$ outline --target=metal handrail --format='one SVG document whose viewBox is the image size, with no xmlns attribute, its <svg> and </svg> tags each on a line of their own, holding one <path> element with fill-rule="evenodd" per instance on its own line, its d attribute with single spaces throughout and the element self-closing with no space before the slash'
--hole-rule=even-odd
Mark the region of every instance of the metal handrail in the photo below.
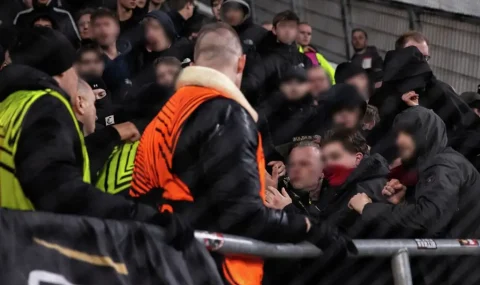
<svg viewBox="0 0 480 285">
<path fill-rule="evenodd" d="M 413 284 L 411 274 L 409 256 L 475 255 L 480 255 L 480 248 L 478 240 L 430 239 L 393 239 L 389 240 L 381 239 L 371 239 L 367 240 L 353 240 L 358 250 L 358 254 L 350 255 L 352 257 L 392 257 L 392 269 L 395 285 L 409 285 Z M 322 255 L 322 251 L 314 245 L 308 242 L 304 242 L 297 244 L 274 244 L 237 236 L 223 234 L 195 231 L 195 238 L 204 244 L 209 250 L 224 254 L 234 254 L 255 256 L 265 258 L 287 258 L 291 259 L 306 258 L 313 258 Z"/>
</svg>

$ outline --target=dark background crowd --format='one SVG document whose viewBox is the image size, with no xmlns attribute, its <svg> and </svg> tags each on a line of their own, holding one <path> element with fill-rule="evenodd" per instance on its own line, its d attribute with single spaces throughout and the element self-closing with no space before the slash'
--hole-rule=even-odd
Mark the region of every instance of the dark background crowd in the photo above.
<svg viewBox="0 0 480 285">
<path fill-rule="evenodd" d="M 15 155 L 15 173 L 25 194 L 37 210 L 90 215 L 105 218 L 129 219 L 131 205 L 121 199 L 128 197 L 136 149 L 143 132 L 174 93 L 177 79 L 183 69 L 195 64 L 195 44 L 203 26 L 220 21 L 230 26 L 238 35 L 245 60 L 242 80 L 236 83 L 258 115 L 256 126 L 260 134 L 265 160 L 266 192 L 265 207 L 308 217 L 312 224 L 327 223 L 339 228 L 348 236 L 355 239 L 418 238 L 480 238 L 480 94 L 476 92 L 457 93 L 448 83 L 437 79 L 428 63 L 430 58 L 428 36 L 415 31 L 407 31 L 398 37 L 394 48 L 382 59 L 363 29 L 353 29 L 350 41 L 355 52 L 351 59 L 333 68 L 312 43 L 312 27 L 291 11 L 280 12 L 269 22 L 253 23 L 249 0 L 211 0 L 212 18 L 200 14 L 193 0 L 4 0 L 0 5 L 0 103 L 0 117 L 7 112 L 9 95 L 37 84 L 43 88 L 62 89 L 68 96 L 73 113 L 61 112 L 55 101 L 31 111 L 37 117 L 24 120 L 18 151 Z M 343 259 L 337 255 L 330 259 L 291 261 L 267 260 L 263 284 L 392 284 L 388 262 L 380 259 Z M 476 258 L 458 258 L 425 258 L 411 261 L 415 284 L 480 284 Z M 57 128 L 59 132 L 73 114 L 85 139 L 85 149 L 77 148 L 78 152 L 90 158 L 89 166 L 70 155 L 66 140 L 49 144 L 41 128 Z M 46 167 L 44 161 L 66 158 L 76 167 L 86 167 L 91 184 L 87 186 L 75 180 L 72 169 Z M 116 200 L 84 194 L 98 190 L 119 196 Z M 135 211 L 136 220 L 150 220 L 150 209 Z M 67 194 L 66 188 L 79 189 L 82 194 Z M 40 189 L 57 189 L 49 194 L 36 191 Z M 43 150 L 39 156 L 31 153 L 39 147 Z M 37 169 L 42 169 L 36 177 L 30 177 Z M 41 116 L 48 118 L 36 125 Z"/>
</svg>

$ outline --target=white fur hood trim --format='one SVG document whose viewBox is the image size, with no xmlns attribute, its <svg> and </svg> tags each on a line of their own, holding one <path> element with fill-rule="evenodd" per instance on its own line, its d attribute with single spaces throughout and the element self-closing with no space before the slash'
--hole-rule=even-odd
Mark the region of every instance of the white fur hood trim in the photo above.
<svg viewBox="0 0 480 285">
<path fill-rule="evenodd" d="M 234 100 L 247 110 L 256 123 L 258 119 L 258 114 L 248 102 L 243 94 L 239 89 L 227 76 L 220 72 L 210 68 L 198 66 L 191 66 L 184 69 L 177 80 L 176 89 L 179 89 L 186 86 L 200 86 L 214 89 L 229 97 Z"/>
</svg>

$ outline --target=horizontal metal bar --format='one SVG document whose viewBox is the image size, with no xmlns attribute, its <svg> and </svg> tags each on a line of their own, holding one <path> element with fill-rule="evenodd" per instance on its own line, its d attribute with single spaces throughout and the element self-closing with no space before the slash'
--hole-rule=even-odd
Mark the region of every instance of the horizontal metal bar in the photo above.
<svg viewBox="0 0 480 285">
<path fill-rule="evenodd" d="M 427 256 L 450 255 L 480 255 L 480 247 L 477 240 L 465 240 L 461 244 L 460 240 L 426 239 L 394 239 L 390 240 L 382 239 L 373 239 L 369 240 L 353 240 L 358 250 L 357 257 L 375 256 L 378 257 L 389 257 L 394 255 L 400 250 L 404 249 L 408 251 L 409 256 Z M 230 235 L 197 231 L 195 234 L 196 239 L 205 244 L 209 250 L 225 254 L 232 254 L 249 255 L 267 258 L 311 258 L 316 257 L 322 254 L 321 250 L 312 244 L 305 242 L 297 244 L 273 244 L 247 238 Z"/>
</svg>

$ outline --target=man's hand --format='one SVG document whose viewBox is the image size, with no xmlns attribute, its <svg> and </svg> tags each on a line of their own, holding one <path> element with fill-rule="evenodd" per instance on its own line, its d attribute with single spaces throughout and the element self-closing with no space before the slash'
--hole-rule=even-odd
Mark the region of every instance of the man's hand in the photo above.
<svg viewBox="0 0 480 285">
<path fill-rule="evenodd" d="M 358 193 L 350 199 L 348 206 L 350 208 L 356 211 L 361 215 L 366 204 L 372 203 L 372 200 L 364 193 Z"/>
<path fill-rule="evenodd" d="M 270 175 L 265 169 L 266 175 L 266 180 L 267 192 L 269 187 L 278 188 L 278 181 L 279 177 L 285 175 L 286 173 L 286 169 L 284 164 L 280 161 L 273 161 L 268 163 L 269 166 L 272 166 L 272 175 Z"/>
<path fill-rule="evenodd" d="M 138 130 L 134 124 L 130 122 L 126 122 L 120 124 L 114 125 L 112 126 L 116 129 L 120 136 L 122 141 L 127 141 L 134 142 L 140 139 L 141 136 Z"/>
<path fill-rule="evenodd" d="M 270 208 L 274 209 L 278 209 L 280 210 L 284 208 L 286 206 L 292 203 L 292 200 L 286 191 L 285 188 L 282 188 L 282 193 L 280 193 L 277 189 L 270 186 L 270 187 L 267 188 L 266 195 L 266 200 L 265 205 Z"/>
<path fill-rule="evenodd" d="M 267 164 L 270 166 L 272 166 L 272 177 L 276 175 L 278 180 L 278 177 L 283 176 L 286 174 L 286 169 L 285 164 L 281 161 L 272 161 Z"/>
<path fill-rule="evenodd" d="M 382 191 L 382 195 L 386 196 L 389 202 L 396 205 L 402 202 L 404 199 L 406 192 L 407 187 L 400 183 L 400 181 L 396 179 L 391 179 L 393 180 L 388 181 Z"/>
<path fill-rule="evenodd" d="M 419 105 L 419 96 L 415 91 L 411 91 L 402 95 L 402 99 L 407 105 L 411 107 Z"/>
</svg>

